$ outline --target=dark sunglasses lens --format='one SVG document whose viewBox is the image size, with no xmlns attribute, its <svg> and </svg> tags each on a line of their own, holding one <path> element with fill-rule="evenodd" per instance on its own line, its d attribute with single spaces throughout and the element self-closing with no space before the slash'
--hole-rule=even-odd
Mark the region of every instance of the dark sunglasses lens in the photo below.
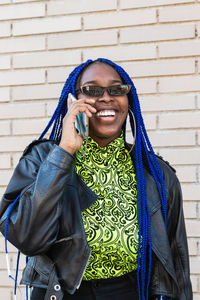
<svg viewBox="0 0 200 300">
<path fill-rule="evenodd" d="M 109 88 L 109 91 L 110 95 L 116 96 L 119 95 L 123 95 L 128 94 L 128 93 L 130 90 L 130 86 L 128 85 L 115 85 L 117 86 L 113 86 Z"/>
<path fill-rule="evenodd" d="M 82 88 L 82 92 L 86 95 L 93 97 L 98 97 L 102 95 L 103 91 L 102 87 L 94 86 L 83 86 Z"/>
</svg>

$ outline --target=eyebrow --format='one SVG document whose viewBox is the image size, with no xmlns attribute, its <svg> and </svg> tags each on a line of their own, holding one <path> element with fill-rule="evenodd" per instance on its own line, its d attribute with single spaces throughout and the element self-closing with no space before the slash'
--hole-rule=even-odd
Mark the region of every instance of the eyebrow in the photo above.
<svg viewBox="0 0 200 300">
<path fill-rule="evenodd" d="M 90 83 L 94 84 L 95 83 L 96 85 L 97 81 L 93 80 L 92 81 L 88 81 L 83 84 L 85 85 L 86 84 L 90 84 Z M 111 80 L 111 83 L 122 83 L 122 81 L 120 80 Z"/>
</svg>

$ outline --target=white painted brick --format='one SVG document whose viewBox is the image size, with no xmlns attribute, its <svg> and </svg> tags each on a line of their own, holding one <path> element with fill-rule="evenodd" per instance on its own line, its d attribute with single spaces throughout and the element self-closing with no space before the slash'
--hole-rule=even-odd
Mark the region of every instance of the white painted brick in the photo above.
<svg viewBox="0 0 200 300">
<path fill-rule="evenodd" d="M 196 5 L 189 5 L 185 6 L 181 6 L 164 8 L 160 8 L 159 11 L 159 22 L 167 22 L 184 21 L 199 20 L 200 10 L 200 6 Z"/>
<path fill-rule="evenodd" d="M 47 13 L 50 15 L 68 14 L 73 13 L 80 13 L 96 11 L 102 11 L 113 10 L 117 8 L 117 1 L 115 0 L 108 0 L 110 1 L 105 0 L 97 1 L 90 0 L 72 1 L 69 0 L 65 1 L 53 1 L 46 4 L 48 4 L 47 9 Z"/>
<path fill-rule="evenodd" d="M 16 135 L 34 134 L 38 134 L 39 135 L 41 134 L 48 123 L 49 119 L 30 119 L 28 120 L 19 120 L 13 121 L 13 134 Z"/>
<path fill-rule="evenodd" d="M 79 32 L 67 33 L 59 34 L 48 36 L 48 49 L 50 49 L 75 48 L 96 46 L 107 45 L 112 45 L 117 44 L 117 31 L 115 30 L 100 30 L 98 31 L 88 31 L 84 32 L 80 31 Z M 91 49 L 95 50 L 95 47 Z"/>
<path fill-rule="evenodd" d="M 7 270 L 7 266 L 5 253 L 0 253 L 0 270 Z M 11 266 L 11 257 L 9 257 L 9 260 Z M 0 291 L 1 293 L 1 288 Z"/>
<path fill-rule="evenodd" d="M 17 137 L 0 137 L 0 152 L 8 152 L 23 151 L 27 145 L 31 143 L 36 137 L 30 136 L 32 137 L 27 136 L 21 137 L 23 136 L 19 136 Z"/>
<path fill-rule="evenodd" d="M 49 117 L 53 115 L 51 114 L 53 114 L 55 109 L 56 109 L 58 101 L 57 103 L 57 101 L 55 102 L 54 100 L 53 102 L 47 103 L 47 116 L 49 116 Z"/>
<path fill-rule="evenodd" d="M 12 157 L 13 163 L 13 168 L 15 168 L 18 163 L 20 158 L 21 158 L 22 154 L 21 152 L 19 153 L 13 153 Z"/>
<path fill-rule="evenodd" d="M 10 180 L 11 176 L 12 176 L 13 172 L 12 170 L 1 170 L 0 175 L 0 179 L 1 185 L 7 185 Z"/>
<path fill-rule="evenodd" d="M 193 131 L 165 131 L 153 132 L 153 131 L 149 133 L 149 134 L 151 142 L 154 147 L 161 147 L 165 146 L 166 147 L 183 146 L 187 145 L 192 146 L 190 145 L 195 145 L 196 142 L 195 137 L 195 132 Z"/>
<path fill-rule="evenodd" d="M 176 57 L 189 56 L 193 56 L 200 55 L 200 41 L 198 40 L 188 40 L 190 41 L 167 42 L 161 43 L 158 45 L 159 51 L 159 57 Z"/>
<path fill-rule="evenodd" d="M 160 149 L 159 153 L 167 160 L 172 164 L 179 165 L 190 165 L 199 164 L 200 162 L 200 148 L 199 147 L 197 148 L 189 149 L 191 148 L 184 149 Z"/>
<path fill-rule="evenodd" d="M 89 29 L 108 28 L 126 26 L 145 24 L 151 24 L 156 23 L 156 11 L 153 9 L 145 9 L 143 10 L 131 11 L 109 12 L 101 13 L 97 14 L 93 14 L 84 16 L 84 29 Z"/>
<path fill-rule="evenodd" d="M 52 68 L 48 68 L 47 73 L 47 81 L 50 83 L 59 82 L 63 82 L 67 79 L 69 75 L 73 70 L 76 67 L 74 66 L 71 66 L 67 67 L 62 67 Z M 50 84 L 49 86 L 51 86 Z M 54 84 L 53 86 L 55 86 Z M 48 98 L 50 98 L 49 96 Z"/>
<path fill-rule="evenodd" d="M 200 95 L 198 95 L 197 104 L 198 108 L 200 108 Z"/>
<path fill-rule="evenodd" d="M 193 293 L 196 292 L 198 292 L 198 277 L 194 276 L 191 276 L 192 289 Z"/>
<path fill-rule="evenodd" d="M 195 62 L 193 59 L 189 60 L 184 60 L 181 59 L 177 60 L 165 60 L 157 61 L 133 62 L 121 63 L 121 66 L 128 72 L 131 77 L 138 77 L 157 76 L 165 75 L 186 74 L 191 74 L 195 72 Z"/>
<path fill-rule="evenodd" d="M 135 0 L 121 0 L 120 4 L 120 8 L 122 9 L 135 8 L 147 7 L 158 6 L 174 4 L 185 3 L 190 3 L 195 1 L 191 0 L 147 0 L 139 0 L 141 1 Z"/>
<path fill-rule="evenodd" d="M 46 85 L 39 85 L 25 86 L 13 87 L 13 100 L 26 100 L 45 99 L 52 99 L 56 98 L 56 99 L 60 96 L 62 87 L 63 87 L 63 84 L 50 84 Z M 63 79 L 65 79 L 64 76 Z"/>
<path fill-rule="evenodd" d="M 200 269 L 200 259 L 196 257 L 191 257 L 190 260 L 190 264 L 191 274 L 198 274 Z M 198 225 L 200 226 L 200 222 Z"/>
<path fill-rule="evenodd" d="M 16 37 L 0 39 L 0 53 L 19 52 L 27 51 L 44 50 L 45 48 L 45 37 L 43 36 L 32 36 L 28 37 Z"/>
<path fill-rule="evenodd" d="M 0 119 L 11 119 L 26 118 L 41 117 L 45 116 L 45 104 L 43 103 L 30 103 L 24 104 L 19 103 L 15 104 L 1 104 L 1 112 Z"/>
<path fill-rule="evenodd" d="M 132 60 L 149 59 L 156 58 L 156 45 L 152 44 L 144 44 L 142 45 L 122 45 L 111 47 L 101 47 L 97 48 L 83 49 L 83 55 L 84 61 L 88 59 L 95 59 L 98 57 L 109 57 L 110 60 L 117 61 Z M 137 66 L 139 69 L 138 65 Z"/>
<path fill-rule="evenodd" d="M 183 166 L 185 167 L 180 166 L 176 167 L 178 166 L 175 167 L 177 175 L 181 183 L 190 183 L 194 182 L 195 183 L 197 179 L 196 178 L 196 167 L 192 166 Z"/>
<path fill-rule="evenodd" d="M 81 63 L 81 51 L 79 50 L 71 50 L 69 51 L 60 51 L 44 52 L 40 52 L 24 54 L 17 54 L 13 56 L 13 67 L 16 68 L 23 68 L 51 66 L 67 65 L 71 65 L 77 63 Z"/>
<path fill-rule="evenodd" d="M 190 112 L 184 113 L 186 112 L 172 113 L 166 113 L 159 116 L 159 128 L 162 129 L 182 128 L 199 128 L 200 126 L 200 112 L 198 112 L 192 111 L 194 112 Z"/>
<path fill-rule="evenodd" d="M 9 255 L 11 259 L 11 270 L 16 270 L 17 257 L 17 253 L 14 253 Z M 19 266 L 19 270 L 21 270 L 21 272 L 24 268 L 26 264 L 26 256 L 21 253 L 20 256 Z"/>
<path fill-rule="evenodd" d="M 11 2 L 11 0 L 0 0 L 0 6 L 2 4 L 6 4 Z"/>
<path fill-rule="evenodd" d="M 197 241 L 198 240 L 189 238 L 188 241 L 189 254 L 193 256 L 197 255 L 198 253 L 198 246 Z"/>
<path fill-rule="evenodd" d="M 0 288 L 0 294 L 2 298 L 2 299 L 11 300 L 12 298 L 12 294 L 10 289 L 4 288 Z"/>
<path fill-rule="evenodd" d="M 13 34 L 17 36 L 18 35 L 26 35 L 42 33 L 60 32 L 77 30 L 81 29 L 81 20 L 80 16 L 66 16 L 62 17 L 52 18 L 37 19 L 27 20 L 23 21 L 13 22 Z"/>
<path fill-rule="evenodd" d="M 189 91 L 187 92 L 196 91 L 200 91 L 200 77 L 198 76 L 183 76 L 179 77 L 172 77 L 160 78 L 159 81 L 159 91 L 163 93 L 168 92 L 184 92 Z"/>
<path fill-rule="evenodd" d="M 10 100 L 9 89 L 10 88 L 0 88 L 0 102 L 8 102 Z"/>
<path fill-rule="evenodd" d="M 194 293 L 193 296 L 193 300 L 199 300 L 200 298 L 200 293 L 196 293 L 198 294 Z M 198 290 L 199 292 L 199 289 Z"/>
<path fill-rule="evenodd" d="M 185 200 L 183 204 L 184 210 L 184 215 L 186 219 L 194 219 L 198 217 L 197 214 L 197 203 L 193 202 L 185 202 Z M 178 177 L 180 176 L 177 173 Z"/>
<path fill-rule="evenodd" d="M 177 111 L 193 109 L 195 109 L 195 95 L 193 94 L 185 94 L 181 95 L 170 95 L 148 96 L 144 96 L 140 98 L 140 102 L 142 111 Z"/>
<path fill-rule="evenodd" d="M 0 136 L 5 135 L 10 135 L 11 131 L 10 128 L 11 130 L 10 125 L 10 121 L 0 121 Z"/>
<path fill-rule="evenodd" d="M 0 73 L 0 86 L 11 85 L 31 84 L 38 83 L 44 83 L 45 81 L 45 71 L 43 70 L 12 70 L 10 71 L 5 71 Z"/>
<path fill-rule="evenodd" d="M 40 17 L 45 15 L 45 4 L 41 2 L 40 3 L 38 2 L 39 3 L 26 4 L 12 5 L 2 6 L 0 12 L 0 20 L 18 19 L 25 18 Z"/>
<path fill-rule="evenodd" d="M 196 200 L 199 201 L 200 199 L 200 184 L 182 184 L 182 188 L 184 199 L 184 200 L 193 201 L 193 200 L 196 201 Z"/>
<path fill-rule="evenodd" d="M 0 70 L 3 69 L 1 70 L 5 69 L 9 69 L 11 66 L 10 60 L 10 56 L 0 56 Z"/>
<path fill-rule="evenodd" d="M 157 80 L 153 78 L 154 79 L 150 78 L 140 78 L 142 79 L 136 78 L 137 79 L 133 78 L 132 79 L 134 84 L 137 90 L 138 95 L 139 94 L 143 94 L 156 93 L 156 88 Z"/>
<path fill-rule="evenodd" d="M 11 32 L 11 30 L 10 23 L 8 22 L 1 22 L 1 24 L 0 37 L 9 36 L 10 36 Z"/>
<path fill-rule="evenodd" d="M 0 278 L 1 286 L 5 287 L 9 287 L 13 288 L 14 281 L 8 277 L 8 274 L 6 270 L 2 271 L 1 269 L 0 271 Z M 13 272 L 12 276 L 15 276 L 15 272 Z M 21 278 L 21 277 L 20 273 L 22 272 L 19 272 L 19 278 Z M 6 300 L 8 299 L 6 298 L 5 298 Z M 10 299 L 12 299 L 11 297 Z"/>
<path fill-rule="evenodd" d="M 7 169 L 11 167 L 11 162 L 10 155 L 8 154 L 1 154 L 0 157 L 0 169 Z"/>
<path fill-rule="evenodd" d="M 147 129 L 148 130 L 152 130 L 156 129 L 156 115 L 154 114 L 143 114 L 144 122 Z M 127 122 L 127 126 L 126 130 L 131 132 L 131 129 L 129 121 Z"/>
<path fill-rule="evenodd" d="M 160 41 L 178 39 L 193 38 L 195 35 L 195 29 L 193 24 L 178 24 L 174 25 L 170 24 L 164 24 L 162 25 L 148 26 L 139 27 L 125 28 L 121 29 L 120 40 L 121 43 L 141 42 L 145 42 Z"/>
<path fill-rule="evenodd" d="M 37 0 L 13 0 L 11 1 L 15 3 L 26 2 L 30 2 L 39 1 Z"/>
<path fill-rule="evenodd" d="M 198 132 L 198 145 L 200 145 L 200 132 Z"/>
</svg>

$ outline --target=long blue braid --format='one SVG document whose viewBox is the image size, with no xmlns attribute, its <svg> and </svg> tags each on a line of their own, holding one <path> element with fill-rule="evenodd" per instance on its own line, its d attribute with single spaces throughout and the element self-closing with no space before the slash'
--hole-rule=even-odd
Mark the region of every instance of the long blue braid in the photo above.
<svg viewBox="0 0 200 300">
<path fill-rule="evenodd" d="M 129 75 L 124 71 L 122 67 L 107 59 L 99 58 L 95 61 L 89 60 L 76 67 L 70 74 L 66 81 L 61 93 L 60 99 L 51 119 L 42 133 L 39 138 L 39 140 L 43 138 L 52 125 L 53 127 L 50 134 L 50 140 L 60 141 L 62 133 L 62 121 L 67 112 L 67 102 L 68 94 L 71 93 L 76 96 L 76 86 L 77 80 L 84 69 L 92 63 L 98 62 L 105 63 L 113 67 L 120 76 L 124 83 L 131 85 L 131 89 L 128 96 L 129 100 L 129 106 L 135 118 L 137 135 L 135 143 L 135 153 L 136 171 L 138 190 L 138 212 L 139 234 L 137 269 L 137 276 L 139 296 L 139 300 L 148 300 L 148 293 L 150 281 L 152 248 L 150 222 L 150 215 L 147 203 L 146 185 L 143 166 L 145 157 L 149 167 L 150 171 L 155 180 L 161 199 L 163 216 L 166 226 L 167 214 L 164 181 L 162 175 L 157 159 L 147 134 L 142 116 L 136 89 Z M 131 112 L 129 111 L 131 129 L 134 136 L 134 125 Z M 126 139 L 126 120 L 122 128 L 125 141 Z M 147 268 L 147 257 L 148 259 L 148 271 Z"/>
</svg>

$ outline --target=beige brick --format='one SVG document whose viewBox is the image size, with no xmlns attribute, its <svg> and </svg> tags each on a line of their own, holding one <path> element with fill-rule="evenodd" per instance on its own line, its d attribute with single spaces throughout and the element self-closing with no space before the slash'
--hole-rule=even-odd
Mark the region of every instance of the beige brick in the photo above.
<svg viewBox="0 0 200 300">
<path fill-rule="evenodd" d="M 196 171 L 197 171 L 196 167 L 192 166 L 179 166 L 177 167 L 177 166 L 175 167 L 177 175 L 181 183 L 190 183 L 194 182 L 195 183 L 197 179 L 196 176 Z"/>
<path fill-rule="evenodd" d="M 150 78 L 143 78 L 139 79 L 139 78 L 134 79 L 136 78 L 132 79 L 135 86 L 137 90 L 138 95 L 139 94 L 143 94 L 156 93 L 156 88 L 157 80 L 153 78 L 154 79 Z"/>
<path fill-rule="evenodd" d="M 10 135 L 11 131 L 10 128 L 11 130 L 10 125 L 10 121 L 0 121 L 0 136 L 5 135 Z"/>
<path fill-rule="evenodd" d="M 12 157 L 13 163 L 13 168 L 15 168 L 18 163 L 20 158 L 21 158 L 22 154 L 21 152 L 17 153 L 13 153 Z"/>
<path fill-rule="evenodd" d="M 2 6 L 0 12 L 0 20 L 18 19 L 25 18 L 40 17 L 45 15 L 45 4 L 40 2 L 40 3 L 25 4 L 25 3 L 17 5 L 10 5 Z"/>
<path fill-rule="evenodd" d="M 122 63 L 121 66 L 124 67 L 131 77 L 138 77 L 157 76 L 165 75 L 186 74 L 191 74 L 195 72 L 195 61 L 191 59 L 192 60 L 184 60 L 180 59 L 178 60 L 152 61 L 138 62 L 134 62 Z"/>
<path fill-rule="evenodd" d="M 45 81 L 45 71 L 43 70 L 12 70 L 10 71 L 5 71 L 0 73 L 0 86 L 11 85 L 31 84 L 38 83 L 44 83 Z"/>
<path fill-rule="evenodd" d="M 7 169 L 11 167 L 11 162 L 10 155 L 8 154 L 1 154 L 0 157 L 0 169 Z"/>
<path fill-rule="evenodd" d="M 99 30 L 97 31 L 90 31 L 86 32 L 78 31 L 80 32 L 67 33 L 59 34 L 48 36 L 48 49 L 77 48 L 106 45 L 113 45 L 117 44 L 117 31 L 115 30 Z M 91 49 L 95 50 L 95 47 Z"/>
<path fill-rule="evenodd" d="M 194 256 L 198 254 L 198 246 L 197 241 L 198 240 L 194 239 L 189 238 L 188 241 L 188 245 L 190 257 L 191 255 Z"/>
<path fill-rule="evenodd" d="M 199 164 L 200 160 L 200 148 L 199 147 L 197 148 L 189 149 L 191 148 L 184 149 L 160 149 L 160 155 L 161 155 L 172 164 L 181 165 L 190 165 Z"/>
<path fill-rule="evenodd" d="M 17 104 L 1 104 L 1 113 L 0 118 L 3 119 L 11 119 L 26 118 L 41 117 L 45 116 L 45 104 L 43 103 L 31 103 L 23 104 L 19 103 Z"/>
<path fill-rule="evenodd" d="M 5 69 L 9 69 L 11 67 L 10 58 L 9 56 L 0 56 L 0 70 L 3 69 L 1 70 Z"/>
<path fill-rule="evenodd" d="M 0 179 L 1 185 L 7 185 L 10 180 L 11 177 L 13 172 L 12 170 L 1 170 L 0 175 Z"/>
<path fill-rule="evenodd" d="M 166 113 L 159 116 L 159 128 L 162 129 L 182 128 L 196 128 L 200 127 L 200 112 L 198 112 L 192 111 L 194 112 L 190 112 L 184 113 L 186 112 L 172 113 Z"/>
<path fill-rule="evenodd" d="M 196 141 L 195 140 L 195 131 L 160 131 L 158 132 L 150 132 L 149 134 L 151 142 L 154 147 L 161 147 L 165 146 L 166 147 L 183 146 L 190 145 L 188 146 L 195 145 Z"/>
<path fill-rule="evenodd" d="M 181 95 L 170 95 L 148 96 L 144 96 L 140 98 L 140 102 L 142 111 L 146 112 L 147 111 L 178 111 L 191 109 L 195 109 L 195 95 L 193 94 L 185 94 Z"/>
<path fill-rule="evenodd" d="M 187 92 L 196 91 L 200 91 L 200 77 L 198 76 L 183 76 L 179 77 L 172 77 L 160 78 L 159 81 L 159 91 L 163 93 L 168 92 L 184 92 L 189 91 Z"/>
<path fill-rule="evenodd" d="M 158 6 L 174 4 L 185 3 L 190 3 L 195 1 L 191 0 L 147 0 L 139 0 L 141 1 L 135 0 L 121 0 L 120 4 L 120 8 L 122 9 L 135 8 L 147 7 Z"/>
<path fill-rule="evenodd" d="M 81 20 L 80 16 L 66 16 L 62 17 L 52 18 L 37 19 L 27 20 L 23 21 L 13 22 L 13 35 L 17 36 L 20 35 L 26 35 L 42 33 L 60 32 L 77 30 L 81 29 Z"/>
<path fill-rule="evenodd" d="M 67 65 L 71 65 L 77 63 L 81 63 L 81 51 L 79 50 L 71 50 L 69 51 L 60 51 L 44 52 L 40 52 L 24 54 L 17 54 L 13 56 L 13 67 L 16 68 L 23 68 L 51 66 Z"/>
<path fill-rule="evenodd" d="M 93 14 L 84 16 L 84 28 L 87 29 L 110 28 L 115 27 L 127 26 L 145 24 L 151 24 L 156 23 L 156 11 L 153 9 L 143 9 L 145 10 L 130 11 L 110 12 L 101 13 L 97 14 Z"/>
<path fill-rule="evenodd" d="M 53 99 L 56 98 L 57 100 L 60 95 L 63 84 L 49 84 L 47 85 L 37 85 L 27 86 L 13 87 L 13 100 L 26 100 L 45 99 Z"/>
<path fill-rule="evenodd" d="M 68 14 L 73 13 L 80 13 L 96 11 L 102 11 L 113 10 L 117 8 L 117 1 L 115 0 L 108 0 L 110 1 L 104 0 L 100 1 L 86 0 L 76 1 L 64 0 L 66 1 L 61 1 L 49 2 L 47 8 L 47 13 L 50 15 Z"/>
<path fill-rule="evenodd" d="M 193 24 L 178 24 L 174 25 L 170 24 L 165 24 L 161 25 L 138 27 L 127 28 L 121 29 L 120 40 L 121 43 L 144 42 L 160 41 L 167 40 L 179 39 L 192 38 L 195 36 L 195 29 Z"/>
<path fill-rule="evenodd" d="M 19 120 L 13 121 L 13 134 L 16 135 L 34 134 L 36 134 L 40 135 L 48 123 L 49 119 L 35 119 L 31 120 Z"/>
<path fill-rule="evenodd" d="M 156 46 L 153 44 L 144 44 L 142 45 L 122 45 L 110 47 L 101 47 L 97 48 L 83 49 L 83 57 L 84 61 L 88 59 L 95 59 L 98 57 L 109 57 L 110 60 L 117 61 L 132 60 L 149 59 L 156 58 Z M 137 67 L 138 69 L 138 65 L 136 65 Z"/>
<path fill-rule="evenodd" d="M 12 298 L 12 294 L 10 289 L 4 288 L 0 288 L 0 294 L 2 299 L 11 300 Z"/>
<path fill-rule="evenodd" d="M 16 137 L 0 137 L 0 152 L 10 152 L 23 151 L 27 145 L 31 143 L 36 137 L 30 136 L 32 137 L 27 136 L 21 137 L 23 136 L 18 136 Z"/>
<path fill-rule="evenodd" d="M 9 36 L 10 36 L 11 32 L 11 26 L 9 22 L 1 22 L 1 24 L 0 37 Z"/>
<path fill-rule="evenodd" d="M 159 11 L 159 22 L 167 22 L 184 21 L 199 20 L 200 10 L 200 6 L 196 5 L 192 4 L 194 5 L 181 6 L 165 8 L 160 8 Z"/>
<path fill-rule="evenodd" d="M 176 57 L 189 56 L 193 56 L 200 55 L 200 41 L 198 40 L 191 40 L 187 41 L 169 42 L 160 43 L 158 46 L 159 50 L 159 57 Z"/>
<path fill-rule="evenodd" d="M 199 274 L 200 266 L 200 259 L 196 257 L 191 257 L 190 260 L 190 264 L 191 274 Z M 200 227 L 200 224 L 199 225 Z"/>
<path fill-rule="evenodd" d="M 48 68 L 47 73 L 47 81 L 50 83 L 60 82 L 64 83 L 68 77 L 71 72 L 72 72 L 75 67 L 76 66 L 72 66 L 68 67 L 62 67 L 52 68 Z M 59 86 L 61 90 L 61 86 L 59 84 Z M 53 88 L 54 85 L 52 85 L 52 90 Z M 51 85 L 49 85 L 50 86 L 51 88 Z M 50 98 L 49 96 L 48 98 Z"/>
<path fill-rule="evenodd" d="M 16 37 L 0 39 L 0 53 L 19 52 L 27 51 L 44 50 L 45 48 L 45 37 L 43 36 L 32 36 L 28 37 Z"/>
<path fill-rule="evenodd" d="M 10 100 L 9 89 L 10 88 L 0 88 L 0 102 L 8 102 Z"/>
<path fill-rule="evenodd" d="M 195 200 L 199 201 L 200 199 L 200 184 L 182 184 L 182 188 L 184 199 L 184 200 L 197 201 Z"/>
</svg>

